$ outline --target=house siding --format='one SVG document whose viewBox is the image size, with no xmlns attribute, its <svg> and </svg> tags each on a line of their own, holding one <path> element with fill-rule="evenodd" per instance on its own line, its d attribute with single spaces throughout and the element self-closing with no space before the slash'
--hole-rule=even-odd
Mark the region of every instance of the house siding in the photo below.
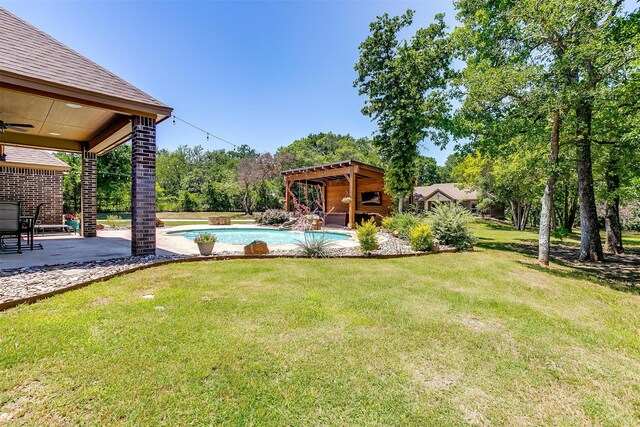
<svg viewBox="0 0 640 427">
<path fill-rule="evenodd" d="M 63 172 L 57 171 L 10 167 L 0 167 L 0 200 L 20 201 L 23 214 L 35 214 L 36 207 L 41 203 L 47 203 L 42 208 L 39 220 L 41 224 L 62 224 L 63 208 L 63 194 L 62 190 Z"/>
</svg>

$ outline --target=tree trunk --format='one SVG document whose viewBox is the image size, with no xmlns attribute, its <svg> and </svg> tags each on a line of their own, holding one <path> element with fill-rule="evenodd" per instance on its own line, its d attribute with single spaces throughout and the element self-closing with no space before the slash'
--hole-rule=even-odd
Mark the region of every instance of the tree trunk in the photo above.
<svg viewBox="0 0 640 427">
<path fill-rule="evenodd" d="M 509 201 L 511 208 L 512 224 L 517 231 L 518 229 L 519 220 L 518 216 L 519 206 L 517 206 L 515 202 L 511 200 L 509 200 Z"/>
<path fill-rule="evenodd" d="M 620 178 L 616 171 L 617 161 L 613 159 L 607 163 L 607 168 L 605 172 L 605 177 L 608 195 L 613 197 L 607 199 L 605 211 L 605 230 L 606 234 L 605 249 L 606 253 L 620 254 L 624 253 L 622 241 L 622 229 L 619 216 L 619 207 L 620 199 L 617 191 L 620 186 Z"/>
<path fill-rule="evenodd" d="M 404 196 L 403 194 L 399 194 L 398 197 L 398 213 L 402 213 L 403 212 L 403 208 Z"/>
<path fill-rule="evenodd" d="M 601 241 L 598 228 L 596 207 L 593 183 L 590 134 L 591 134 L 592 106 L 590 100 L 583 99 L 576 110 L 577 126 L 576 140 L 577 154 L 578 190 L 579 199 L 581 234 L 579 260 L 604 261 Z"/>
<path fill-rule="evenodd" d="M 248 184 L 245 188 L 245 193 L 243 199 L 243 205 L 245 213 L 245 214 L 250 215 L 252 214 L 250 207 L 250 195 L 249 188 Z"/>
<path fill-rule="evenodd" d="M 556 166 L 558 161 L 559 153 L 560 123 L 559 111 L 555 111 L 553 115 L 552 132 L 551 131 L 549 161 L 551 171 L 547 181 L 542 201 L 542 205 L 540 215 L 539 240 L 539 249 L 538 262 L 544 265 L 549 265 L 550 239 L 552 217 L 553 195 L 557 177 Z"/>
<path fill-rule="evenodd" d="M 577 194 L 573 194 L 571 198 L 571 204 L 568 212 L 565 217 L 565 222 L 564 227 L 568 232 L 572 232 L 578 210 L 578 199 Z"/>
</svg>

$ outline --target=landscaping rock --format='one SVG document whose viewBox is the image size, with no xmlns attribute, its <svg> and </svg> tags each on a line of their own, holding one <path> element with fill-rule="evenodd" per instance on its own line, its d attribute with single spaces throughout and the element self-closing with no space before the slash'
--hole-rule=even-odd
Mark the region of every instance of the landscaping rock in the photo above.
<svg viewBox="0 0 640 427">
<path fill-rule="evenodd" d="M 231 223 L 231 218 L 227 216 L 220 216 L 216 217 L 208 217 L 208 224 L 211 225 L 230 225 Z"/>
<path fill-rule="evenodd" d="M 157 217 L 155 219 L 155 224 L 156 228 L 160 228 L 165 226 L 165 224 L 162 220 Z"/>
<path fill-rule="evenodd" d="M 269 250 L 267 244 L 263 241 L 256 240 L 249 244 L 244 247 L 244 255 L 262 255 L 269 254 Z"/>
</svg>

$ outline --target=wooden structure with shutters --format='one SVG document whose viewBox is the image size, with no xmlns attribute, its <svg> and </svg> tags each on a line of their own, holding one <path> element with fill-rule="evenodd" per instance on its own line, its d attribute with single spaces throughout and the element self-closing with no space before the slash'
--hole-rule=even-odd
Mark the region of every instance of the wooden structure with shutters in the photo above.
<svg viewBox="0 0 640 427">
<path fill-rule="evenodd" d="M 292 202 L 292 186 L 297 183 L 299 185 L 314 185 L 320 189 L 322 196 L 323 211 L 325 216 L 325 224 L 330 225 L 346 226 L 352 228 L 363 220 L 373 217 L 377 220 L 391 214 L 391 198 L 384 190 L 384 169 L 353 160 L 337 162 L 296 169 L 282 171 L 285 187 L 285 210 L 290 213 Z M 346 198 L 352 199 L 348 204 L 342 201 Z"/>
</svg>

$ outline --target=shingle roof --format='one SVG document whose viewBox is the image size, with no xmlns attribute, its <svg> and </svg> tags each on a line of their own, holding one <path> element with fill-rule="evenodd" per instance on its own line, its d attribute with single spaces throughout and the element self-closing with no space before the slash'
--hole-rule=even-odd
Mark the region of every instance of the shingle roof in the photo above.
<svg viewBox="0 0 640 427">
<path fill-rule="evenodd" d="M 0 55 L 0 70 L 43 81 L 135 102 L 156 106 L 168 107 L 162 103 L 129 83 L 66 46 L 45 33 L 0 7 L 0 46 L 2 46 L 2 55 Z"/>
<path fill-rule="evenodd" d="M 428 198 L 437 191 L 441 192 L 457 201 L 474 200 L 478 200 L 478 195 L 476 191 L 469 189 L 462 189 L 458 187 L 462 184 L 450 183 L 440 183 L 427 186 L 414 187 L 414 194 L 423 198 Z"/>
<path fill-rule="evenodd" d="M 366 167 L 384 172 L 384 169 L 373 165 L 361 162 L 356 160 L 350 159 L 336 162 L 328 163 L 305 167 L 281 171 L 281 175 L 286 175 L 319 169 L 337 167 L 344 167 L 354 165 L 361 165 Z"/>
<path fill-rule="evenodd" d="M 70 169 L 70 168 L 67 164 L 50 153 L 46 151 L 37 149 L 32 149 L 10 146 L 5 146 L 4 149 L 6 157 L 6 162 L 24 164 L 33 166 L 33 169 L 38 169 L 38 166 L 43 167 L 50 167 Z M 0 168 L 4 162 L 0 161 Z"/>
</svg>

